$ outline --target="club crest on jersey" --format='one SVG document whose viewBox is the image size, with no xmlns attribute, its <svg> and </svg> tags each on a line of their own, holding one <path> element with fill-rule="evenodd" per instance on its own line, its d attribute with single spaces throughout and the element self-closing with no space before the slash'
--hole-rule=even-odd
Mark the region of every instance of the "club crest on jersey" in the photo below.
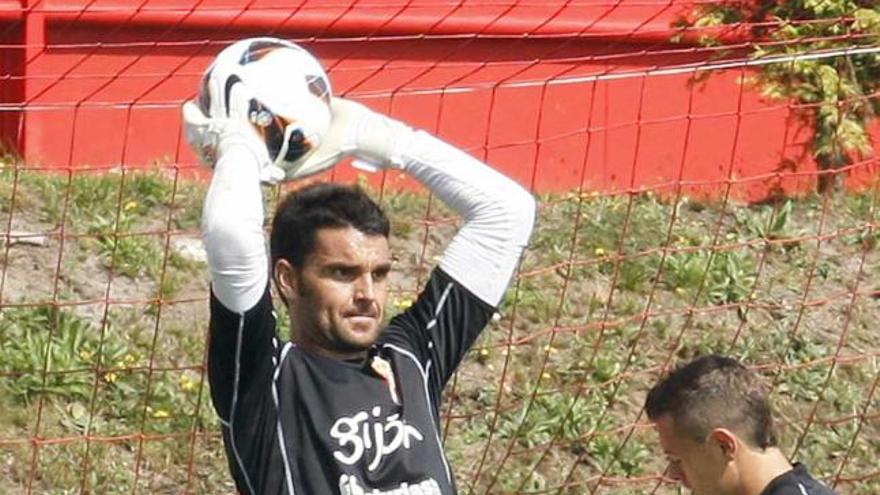
<svg viewBox="0 0 880 495">
<path fill-rule="evenodd" d="M 330 436 L 338 442 L 339 448 L 333 451 L 333 455 L 336 460 L 346 465 L 353 465 L 364 459 L 368 459 L 367 471 L 373 471 L 377 469 L 384 457 L 393 453 L 401 448 L 408 449 L 416 442 L 421 442 L 424 438 L 421 432 L 415 427 L 400 419 L 399 413 L 395 413 L 383 418 L 380 406 L 374 406 L 370 412 L 361 411 L 349 417 L 343 417 L 336 420 L 330 430 Z"/>
</svg>

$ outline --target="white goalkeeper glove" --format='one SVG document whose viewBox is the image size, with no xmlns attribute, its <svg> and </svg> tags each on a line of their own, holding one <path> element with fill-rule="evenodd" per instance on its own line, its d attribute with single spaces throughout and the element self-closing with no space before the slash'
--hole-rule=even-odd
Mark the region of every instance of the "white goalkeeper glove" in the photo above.
<svg viewBox="0 0 880 495">
<path fill-rule="evenodd" d="M 352 156 L 356 167 L 370 171 L 386 167 L 399 168 L 403 166 L 397 155 L 401 144 L 415 132 L 405 124 L 374 111 L 359 103 L 339 97 L 332 97 L 331 102 L 332 121 L 329 130 L 322 138 L 321 144 L 297 171 L 297 176 L 307 176 L 324 170 L 334 165 L 340 160 L 348 156 Z"/>
<path fill-rule="evenodd" d="M 211 118 L 205 115 L 194 101 L 187 101 L 183 106 L 182 110 L 185 138 L 203 165 L 213 168 L 224 148 L 239 144 L 245 146 L 252 155 L 258 166 L 260 182 L 275 183 L 285 178 L 285 172 L 271 162 L 265 144 L 254 128 L 238 115 L 234 115 L 229 118 Z"/>
</svg>

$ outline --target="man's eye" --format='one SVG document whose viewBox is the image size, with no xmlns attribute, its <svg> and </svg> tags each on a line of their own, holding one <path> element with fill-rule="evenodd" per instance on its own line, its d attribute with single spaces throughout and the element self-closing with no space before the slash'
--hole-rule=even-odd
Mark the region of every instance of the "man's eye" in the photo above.
<svg viewBox="0 0 880 495">
<path fill-rule="evenodd" d="M 330 270 L 330 274 L 332 278 L 343 280 L 346 280 L 354 277 L 356 271 L 346 267 L 335 267 Z"/>
<path fill-rule="evenodd" d="M 390 269 L 383 269 L 385 268 L 378 270 L 374 271 L 372 275 L 374 280 L 378 281 L 382 281 L 386 279 L 390 271 Z"/>
</svg>

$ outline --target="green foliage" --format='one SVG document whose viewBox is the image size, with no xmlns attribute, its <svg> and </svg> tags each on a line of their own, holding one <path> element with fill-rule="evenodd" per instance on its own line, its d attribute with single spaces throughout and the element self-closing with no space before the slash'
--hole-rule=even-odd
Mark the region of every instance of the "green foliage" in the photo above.
<svg viewBox="0 0 880 495">
<path fill-rule="evenodd" d="M 861 293 L 873 289 L 879 251 L 867 248 L 876 238 L 876 192 L 857 195 L 848 193 L 767 205 L 669 203 L 649 194 L 608 197 L 585 193 L 542 197 L 536 235 L 524 259 L 524 268 L 501 308 L 501 320 L 490 325 L 447 389 L 443 406 L 444 440 L 459 482 L 475 493 L 555 492 L 582 493 L 611 479 L 638 477 L 600 490 L 642 494 L 645 481 L 663 469 L 652 432 L 636 419 L 647 388 L 670 357 L 678 361 L 709 352 L 723 352 L 759 366 L 773 378 L 787 452 L 809 463 L 820 474 L 832 476 L 852 443 L 846 478 L 871 470 L 880 450 L 875 429 L 860 414 L 877 373 L 872 358 L 877 299 L 861 295 L 850 308 L 856 263 L 865 255 Z M 233 491 L 203 372 L 206 307 L 203 300 L 164 306 L 161 315 L 149 305 L 111 301 L 108 316 L 85 306 L 2 307 L 0 321 L 0 436 L 15 441 L 0 457 L 10 474 L 0 477 L 0 493 L 23 493 L 23 483 L 32 481 L 34 493 L 60 493 L 70 487 L 90 493 L 225 493 Z M 203 267 L 191 266 L 165 247 L 166 228 L 195 229 L 204 184 L 174 183 L 164 174 L 52 175 L 4 168 L 0 173 L 0 209 L 10 212 L 12 185 L 16 187 L 15 220 L 36 219 L 41 228 L 61 226 L 74 237 L 65 246 L 64 269 L 87 258 L 99 261 L 87 270 L 109 271 L 132 280 L 117 280 L 127 290 L 145 289 L 147 294 L 120 292 L 120 298 L 149 299 L 159 290 L 168 295 L 187 277 L 203 277 Z M 382 199 L 395 226 L 398 279 L 388 307 L 389 315 L 409 305 L 423 249 L 429 264 L 453 231 L 450 213 L 423 195 L 387 193 Z M 13 246 L 10 254 L 55 259 L 56 239 L 48 247 Z M 859 495 L 877 492 L 877 479 L 845 484 L 845 489 Z M 86 297 L 60 276 L 59 302 Z M 288 335 L 288 315 L 278 304 L 279 334 Z M 48 440 L 38 448 L 35 474 L 30 472 L 35 435 Z M 845 343 L 839 340 L 845 311 L 853 313 Z M 810 430 L 802 424 L 814 403 L 820 405 Z M 15 304 L 45 301 L 25 292 Z M 789 449 L 802 432 L 807 440 L 796 453 Z M 790 247 L 789 238 L 823 235 Z M 806 295 L 804 282 L 814 266 L 816 275 Z M 21 294 L 8 286 L 3 295 L 15 299 Z M 762 259 L 760 285 L 755 280 L 759 255 Z M 739 308 L 748 308 L 748 319 L 738 318 Z M 200 286 L 186 299 L 205 295 Z M 486 449 L 479 478 L 475 470 Z M 39 273 L 51 277 L 53 264 Z M 840 359 L 832 361 L 840 341 Z"/>
<path fill-rule="evenodd" d="M 548 285 L 552 285 L 553 281 L 559 279 L 549 275 L 543 275 L 535 277 L 524 278 L 520 283 L 517 291 L 511 290 L 506 291 L 504 305 L 509 307 L 516 303 L 525 318 L 537 324 L 543 322 L 553 321 L 554 316 L 560 309 L 560 302 L 558 298 L 548 297 L 547 289 Z M 565 311 L 573 303 L 563 300 L 561 310 Z"/>
<path fill-rule="evenodd" d="M 584 254 L 598 255 L 618 252 L 619 247 L 624 253 L 637 253 L 656 246 L 659 240 L 665 239 L 671 207 L 651 194 L 643 194 L 625 197 L 591 197 L 584 199 L 581 209 L 581 225 L 578 235 Z M 575 201 L 570 201 L 572 209 Z"/>
<path fill-rule="evenodd" d="M 539 393 L 532 402 L 525 402 L 520 409 L 503 412 L 499 420 L 497 436 L 517 443 L 525 448 L 548 448 L 555 452 L 566 450 L 597 470 L 612 476 L 631 476 L 643 474 L 646 462 L 650 457 L 650 449 L 640 441 L 633 439 L 621 446 L 621 436 L 609 424 L 609 416 L 603 413 L 608 407 L 606 393 L 591 387 L 582 394 L 576 395 L 567 392 Z M 526 487 L 545 486 L 543 477 L 534 470 L 529 469 Z M 521 476 L 516 476 L 503 485 L 513 490 L 524 483 Z M 592 378 L 603 380 L 611 376 L 603 373 Z M 615 363 L 613 374 L 618 371 Z"/>
<path fill-rule="evenodd" d="M 36 218 L 53 225 L 74 237 L 80 248 L 80 260 L 96 255 L 104 267 L 116 274 L 134 279 L 145 275 L 157 284 L 157 295 L 166 298 L 175 294 L 188 276 L 201 268 L 172 250 L 165 248 L 166 239 L 162 232 L 170 215 L 171 228 L 196 230 L 205 184 L 193 182 L 176 182 L 159 170 L 135 171 L 72 172 L 65 174 L 25 170 L 11 166 L 0 167 L 0 210 L 9 211 L 12 207 L 12 194 L 15 190 L 15 215 Z"/>
<path fill-rule="evenodd" d="M 667 288 L 683 295 L 691 296 L 699 291 L 702 299 L 717 304 L 735 303 L 744 300 L 749 293 L 756 280 L 754 255 L 747 251 L 720 251 L 713 253 L 707 250 L 671 252 L 665 260 L 662 281 Z"/>
<path fill-rule="evenodd" d="M 782 351 L 782 361 L 785 365 L 794 367 L 793 371 L 786 373 L 782 381 L 777 385 L 777 389 L 780 393 L 789 394 L 798 399 L 812 402 L 817 400 L 826 380 L 829 368 L 829 363 L 814 363 L 831 351 L 823 343 L 807 340 L 800 336 L 796 336 L 785 342 L 785 347 L 779 346 Z"/>
<path fill-rule="evenodd" d="M 694 291 L 698 289 L 702 283 L 708 261 L 708 255 L 702 251 L 682 251 L 668 254 L 666 258 L 663 273 L 663 280 L 666 287 L 679 293 L 683 293 L 686 291 Z"/>
<path fill-rule="evenodd" d="M 27 403 L 42 393 L 77 399 L 86 399 L 91 393 L 95 380 L 95 367 L 108 367 L 119 361 L 126 352 L 124 344 L 117 341 L 101 341 L 99 332 L 85 320 L 71 313 L 46 306 L 34 308 L 8 309 L 3 311 L 3 317 L 0 321 L 0 341 L 7 343 L 0 348 L 0 369 L 16 378 L 2 382 L 4 390 Z"/>
<path fill-rule="evenodd" d="M 593 437 L 588 447 L 588 451 L 596 463 L 600 467 L 611 476 L 623 476 L 627 477 L 636 476 L 644 473 L 644 467 L 653 454 L 649 447 L 635 439 L 631 438 L 621 446 L 621 437 L 615 433 Z"/>
<path fill-rule="evenodd" d="M 624 260 L 621 264 L 618 282 L 618 286 L 627 291 L 635 292 L 640 291 L 650 278 L 652 274 L 649 267 L 638 258 Z"/>
<path fill-rule="evenodd" d="M 515 440 L 524 447 L 532 447 L 546 444 L 552 439 L 559 441 L 573 440 L 583 433 L 585 429 L 601 412 L 603 406 L 601 397 L 593 401 L 594 396 L 577 397 L 564 393 L 551 393 L 537 396 L 531 404 L 524 404 L 520 410 L 509 411 L 502 414 L 499 429 L 499 437 Z"/>
<path fill-rule="evenodd" d="M 812 152 L 823 169 L 836 169 L 851 163 L 854 153 L 870 153 L 871 143 L 866 127 L 880 109 L 880 100 L 875 95 L 880 89 L 880 55 L 875 52 L 809 59 L 795 57 L 789 61 L 762 65 L 754 80 L 765 96 L 780 99 L 790 99 L 803 105 L 797 108 L 799 116 L 815 130 Z M 880 32 L 880 7 L 875 0 L 781 0 L 776 2 L 749 2 L 727 1 L 701 4 L 689 18 L 679 21 L 682 28 L 704 28 L 744 23 L 751 28 L 752 57 L 788 56 L 863 46 L 875 46 Z M 715 31 L 699 29 L 699 42 L 710 47 L 722 44 Z M 675 38 L 682 39 L 682 31 Z"/>
<path fill-rule="evenodd" d="M 712 258 L 709 271 L 707 295 L 710 301 L 719 304 L 743 301 L 749 293 L 756 280 L 754 259 L 752 254 L 747 251 L 724 251 L 715 254 Z"/>
<path fill-rule="evenodd" d="M 162 252 L 154 236 L 129 233 L 137 230 L 134 226 L 134 217 L 126 213 L 122 213 L 118 218 L 95 217 L 88 227 L 88 233 L 93 235 L 95 242 L 105 265 L 120 274 L 134 278 L 143 272 L 155 275 L 161 265 L 162 257 Z"/>
<path fill-rule="evenodd" d="M 762 206 L 756 207 L 754 211 L 750 212 L 742 211 L 737 211 L 736 216 L 737 221 L 746 236 L 771 240 L 785 239 L 794 236 L 789 227 L 791 214 L 794 203 L 790 200 L 786 200 L 777 208 L 769 206 Z"/>
<path fill-rule="evenodd" d="M 198 407 L 201 378 L 191 371 L 146 374 L 132 369 L 143 358 L 130 344 L 131 338 L 109 323 L 103 332 L 87 320 L 71 312 L 46 306 L 31 308 L 5 309 L 0 324 L 0 340 L 7 344 L 0 346 L 0 372 L 11 377 L 0 382 L 0 391 L 21 406 L 32 404 L 38 397 L 45 396 L 61 413 L 60 423 L 69 430 L 84 431 L 88 425 L 105 433 L 123 431 L 147 419 L 146 429 L 156 432 L 168 432 L 190 427 L 194 417 L 201 425 L 210 420 L 210 412 L 204 403 Z M 93 394 L 100 390 L 102 395 L 100 412 L 90 413 L 88 405 Z"/>
<path fill-rule="evenodd" d="M 754 254 L 748 250 L 711 251 L 706 248 L 694 251 L 681 251 L 668 254 L 663 267 L 662 282 L 666 288 L 689 297 L 699 293 L 700 299 L 715 304 L 724 304 L 744 301 L 751 291 L 756 279 L 756 263 Z"/>
</svg>

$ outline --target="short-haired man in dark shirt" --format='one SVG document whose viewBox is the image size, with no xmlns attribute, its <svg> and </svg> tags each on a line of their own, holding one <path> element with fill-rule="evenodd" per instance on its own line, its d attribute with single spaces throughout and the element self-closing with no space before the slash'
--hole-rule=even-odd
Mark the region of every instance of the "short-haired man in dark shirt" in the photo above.
<svg viewBox="0 0 880 495">
<path fill-rule="evenodd" d="M 202 215 L 202 231 L 211 272 L 211 313 L 208 367 L 213 403 L 220 419 L 230 470 L 240 493 L 258 495 L 453 495 L 457 492 L 440 436 L 440 401 L 443 388 L 500 303 L 533 228 L 536 200 L 514 181 L 448 143 L 347 99 L 331 98 L 332 125 L 312 154 L 302 141 L 289 148 L 308 157 L 303 170 L 321 171 L 348 155 L 378 169 L 402 171 L 418 181 L 465 220 L 411 307 L 385 322 L 384 311 L 392 260 L 389 242 L 389 221 L 378 205 L 357 187 L 318 183 L 293 192 L 280 203 L 273 219 L 269 253 L 265 250 L 263 200 L 260 182 L 277 176 L 265 141 L 249 119 L 252 108 L 261 108 L 247 94 L 239 78 L 230 76 L 226 83 L 228 112 L 210 119 L 196 103 L 186 103 L 184 113 L 188 141 L 214 171 Z M 270 287 L 273 281 L 289 314 L 291 340 L 279 336 Z M 281 41 L 258 39 L 249 41 L 256 51 L 285 44 Z"/>
<path fill-rule="evenodd" d="M 803 464 L 792 465 L 777 446 L 777 438 L 766 386 L 759 376 L 735 360 L 717 354 L 698 358 L 676 369 L 652 388 L 647 397 L 645 408 L 659 435 L 661 445 L 669 461 L 667 475 L 679 481 L 696 495 L 834 495 L 833 491 L 810 476 Z"/>
</svg>

